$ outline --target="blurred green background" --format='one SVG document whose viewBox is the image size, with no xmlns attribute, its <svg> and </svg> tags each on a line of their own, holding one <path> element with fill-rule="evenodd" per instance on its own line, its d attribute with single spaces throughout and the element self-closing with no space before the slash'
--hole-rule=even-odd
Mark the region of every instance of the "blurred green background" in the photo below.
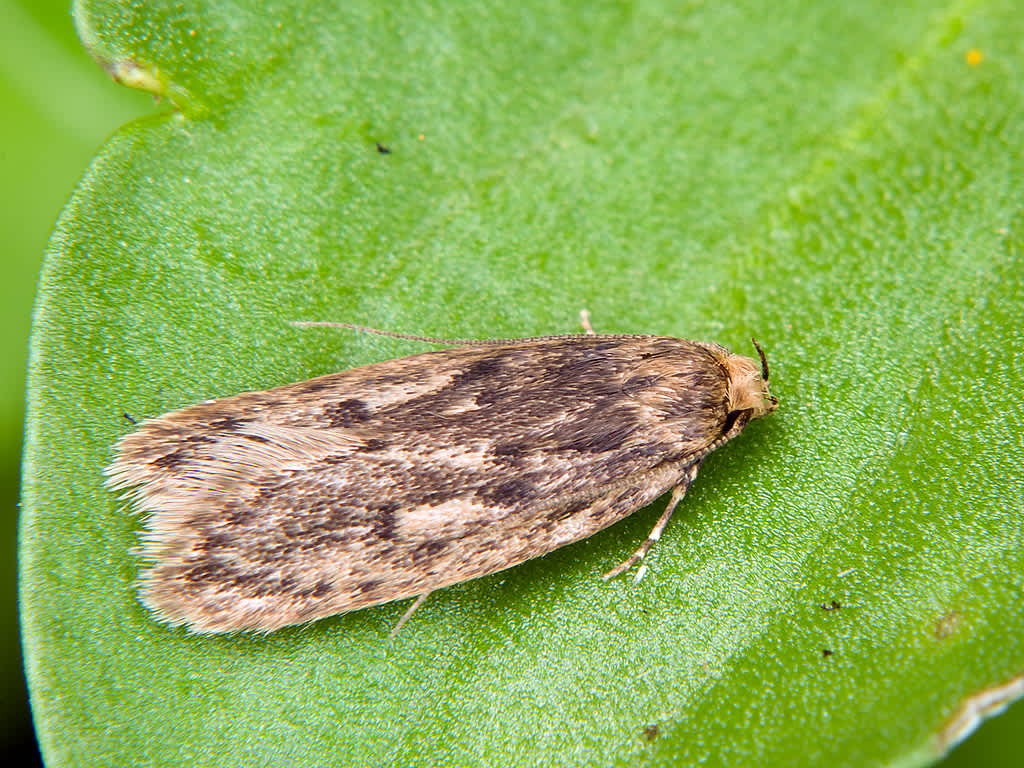
<svg viewBox="0 0 1024 768">
<path fill-rule="evenodd" d="M 0 338 L 5 365 L 0 370 L 0 488 L 8 515 L 5 530 L 6 559 L 0 653 L 6 661 L 3 665 L 5 742 L 9 756 L 35 749 L 22 669 L 17 624 L 15 544 L 26 349 L 37 272 L 49 233 L 60 209 L 98 146 L 120 125 L 139 116 L 169 107 L 155 104 L 149 96 L 115 85 L 90 59 L 76 39 L 69 11 L 70 0 L 0 0 L 0 94 L 3 100 L 0 185 L 0 240 L 6 247 L 0 291 L 0 307 L 6 331 Z M 1020 748 L 1024 743 L 1024 704 L 1019 703 L 1005 715 L 989 722 L 945 761 L 944 766 L 976 765 L 1019 765 Z"/>
<path fill-rule="evenodd" d="M 6 727 L 0 751 L 17 765 L 33 765 L 32 760 L 21 762 L 20 753 L 27 753 L 38 762 L 22 668 L 17 619 L 16 576 L 16 532 L 27 341 L 39 264 L 52 227 L 61 208 L 98 146 L 123 123 L 161 108 L 147 94 L 119 87 L 92 61 L 76 38 L 70 13 L 70 0 L 0 0 L 0 137 L 0 241 L 5 249 L 0 266 L 0 346 L 0 464 L 0 496 L 4 515 L 2 572 L 3 602 L 0 611 L 0 651 L 3 692 L 0 702 L 0 719 Z"/>
</svg>

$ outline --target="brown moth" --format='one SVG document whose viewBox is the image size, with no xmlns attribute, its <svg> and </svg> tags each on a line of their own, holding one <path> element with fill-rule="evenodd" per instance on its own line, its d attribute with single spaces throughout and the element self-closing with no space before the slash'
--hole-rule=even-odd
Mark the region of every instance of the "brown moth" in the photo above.
<svg viewBox="0 0 1024 768">
<path fill-rule="evenodd" d="M 638 563 L 659 536 L 707 455 L 778 406 L 768 389 L 768 362 L 758 346 L 761 365 L 715 344 L 649 335 L 599 335 L 589 334 L 452 343 L 458 346 L 378 363 L 268 390 L 208 401 L 148 420 L 118 442 L 107 485 L 124 490 L 138 512 L 148 513 L 142 538 L 141 598 L 158 619 L 200 633 L 266 631 L 418 595 L 404 619 L 433 590 L 508 568 L 594 534 L 671 491 L 671 500 L 648 539 L 606 579 Z"/>
</svg>

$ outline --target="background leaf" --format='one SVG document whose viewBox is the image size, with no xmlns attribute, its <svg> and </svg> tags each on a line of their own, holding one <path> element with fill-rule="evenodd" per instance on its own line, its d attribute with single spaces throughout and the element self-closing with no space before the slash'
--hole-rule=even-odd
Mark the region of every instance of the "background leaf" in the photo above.
<svg viewBox="0 0 1024 768">
<path fill-rule="evenodd" d="M 33 703 L 44 751 L 53 763 L 240 765 L 426 763 L 445 753 L 455 764 L 927 763 L 948 746 L 962 701 L 998 685 L 1012 698 L 1024 669 L 1022 407 L 1020 124 L 1021 23 L 1015 4 L 808 5 L 522 4 L 506 7 L 293 3 L 271 12 L 210 3 L 130 5 L 83 1 L 75 16 L 90 52 L 121 79 L 165 95 L 181 111 L 128 126 L 101 150 L 57 224 L 41 279 L 31 350 L 21 553 L 23 620 Z M 574 331 L 583 306 L 601 331 L 645 331 L 716 340 L 743 351 L 753 333 L 768 347 L 781 408 L 710 460 L 639 584 L 596 578 L 642 540 L 660 509 L 647 509 L 612 530 L 528 565 L 437 594 L 393 644 L 385 636 L 405 605 L 384 606 L 261 637 L 195 638 L 152 622 L 134 599 L 132 548 L 138 525 L 99 484 L 113 441 L 130 428 L 121 413 L 143 418 L 202 399 L 271 386 L 420 349 L 409 342 L 290 327 L 288 319 L 341 319 L 432 335 L 505 336 Z"/>
</svg>

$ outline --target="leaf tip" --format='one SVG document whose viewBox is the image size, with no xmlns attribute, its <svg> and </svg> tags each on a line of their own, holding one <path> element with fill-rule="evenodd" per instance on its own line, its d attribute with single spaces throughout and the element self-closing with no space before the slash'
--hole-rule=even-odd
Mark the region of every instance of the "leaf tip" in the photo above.
<svg viewBox="0 0 1024 768">
<path fill-rule="evenodd" d="M 956 711 L 939 733 L 937 740 L 940 753 L 945 753 L 966 738 L 985 720 L 1000 713 L 1013 702 L 1024 695 L 1024 672 L 1004 683 L 984 689 L 965 698 Z"/>
</svg>

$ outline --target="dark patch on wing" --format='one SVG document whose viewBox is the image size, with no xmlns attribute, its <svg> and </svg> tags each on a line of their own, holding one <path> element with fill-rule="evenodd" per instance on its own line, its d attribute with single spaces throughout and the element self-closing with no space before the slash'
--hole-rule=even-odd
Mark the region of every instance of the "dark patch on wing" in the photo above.
<svg viewBox="0 0 1024 768">
<path fill-rule="evenodd" d="M 243 419 L 230 416 L 223 416 L 214 419 L 209 422 L 209 430 L 217 432 L 228 432 L 236 430 L 248 423 L 249 419 Z"/>
<path fill-rule="evenodd" d="M 495 356 L 487 356 L 472 362 L 465 371 L 459 378 L 465 383 L 475 382 L 482 380 L 487 382 L 497 378 L 504 368 L 503 360 L 499 357 Z"/>
<path fill-rule="evenodd" d="M 416 546 L 412 553 L 413 560 L 420 560 L 433 557 L 444 550 L 449 546 L 449 541 L 442 539 L 433 539 L 424 541 Z"/>
<path fill-rule="evenodd" d="M 217 550 L 230 548 L 235 541 L 235 536 L 229 533 L 221 532 L 212 532 L 207 534 L 196 546 L 197 550 L 208 552 Z"/>
<path fill-rule="evenodd" d="M 521 456 L 524 452 L 523 446 L 517 443 L 509 441 L 499 441 L 492 446 L 489 450 L 490 455 L 499 456 L 517 457 Z"/>
<path fill-rule="evenodd" d="M 150 463 L 154 466 L 166 469 L 174 468 L 192 458 L 194 452 L 186 448 L 182 448 L 154 459 Z"/>
<path fill-rule="evenodd" d="M 382 579 L 367 579 L 357 583 L 357 589 L 361 592 L 365 593 L 373 591 L 380 587 L 382 583 Z"/>
<path fill-rule="evenodd" d="M 198 453 L 197 447 L 201 444 L 210 444 L 217 441 L 214 437 L 202 434 L 191 434 L 182 439 L 180 447 L 173 451 L 150 461 L 151 465 L 163 468 L 174 468 L 196 457 Z"/>
<path fill-rule="evenodd" d="M 223 580 L 223 575 L 228 571 L 219 561 L 213 560 L 208 560 L 186 568 L 181 575 L 184 581 L 198 584 L 209 583 L 215 583 Z"/>
<path fill-rule="evenodd" d="M 365 422 L 371 418 L 373 413 L 367 403 L 357 398 L 351 398 L 324 405 L 323 416 L 331 427 L 348 427 Z"/>
<path fill-rule="evenodd" d="M 500 507 L 512 507 L 523 500 L 536 494 L 536 484 L 523 477 L 514 477 L 492 485 L 485 486 L 477 490 L 476 495 L 488 504 Z"/>
<path fill-rule="evenodd" d="M 256 511 L 254 507 L 247 503 L 231 502 L 225 504 L 223 512 L 225 522 L 228 527 L 243 530 L 249 525 L 252 518 L 256 516 Z"/>
<path fill-rule="evenodd" d="M 291 385 L 297 393 L 308 394 L 315 394 L 333 387 L 332 376 L 321 376 L 321 377 Z"/>
<path fill-rule="evenodd" d="M 265 505 L 273 501 L 280 495 L 288 492 L 287 485 L 275 479 L 267 479 L 260 482 L 256 487 L 256 493 L 253 498 L 253 505 Z"/>
<path fill-rule="evenodd" d="M 553 521 L 560 521 L 576 515 L 589 507 L 594 503 L 594 499 L 590 498 L 581 498 L 566 503 L 563 506 L 554 508 L 547 513 L 546 519 Z"/>
<path fill-rule="evenodd" d="M 553 437 L 555 451 L 568 451 L 594 453 L 617 451 L 636 431 L 637 425 L 631 421 L 621 422 L 612 417 L 605 421 L 592 422 L 588 420 L 570 423 L 555 431 Z"/>
<path fill-rule="evenodd" d="M 400 506 L 397 502 L 384 502 L 378 506 L 369 509 L 374 522 L 374 527 L 373 532 L 376 537 L 384 541 L 393 541 L 396 537 L 396 514 Z"/>
<path fill-rule="evenodd" d="M 466 495 L 468 489 L 453 484 L 447 487 L 443 487 L 435 490 L 429 490 L 423 489 L 422 495 L 419 498 L 422 504 L 428 506 L 438 506 L 452 500 Z"/>
</svg>

